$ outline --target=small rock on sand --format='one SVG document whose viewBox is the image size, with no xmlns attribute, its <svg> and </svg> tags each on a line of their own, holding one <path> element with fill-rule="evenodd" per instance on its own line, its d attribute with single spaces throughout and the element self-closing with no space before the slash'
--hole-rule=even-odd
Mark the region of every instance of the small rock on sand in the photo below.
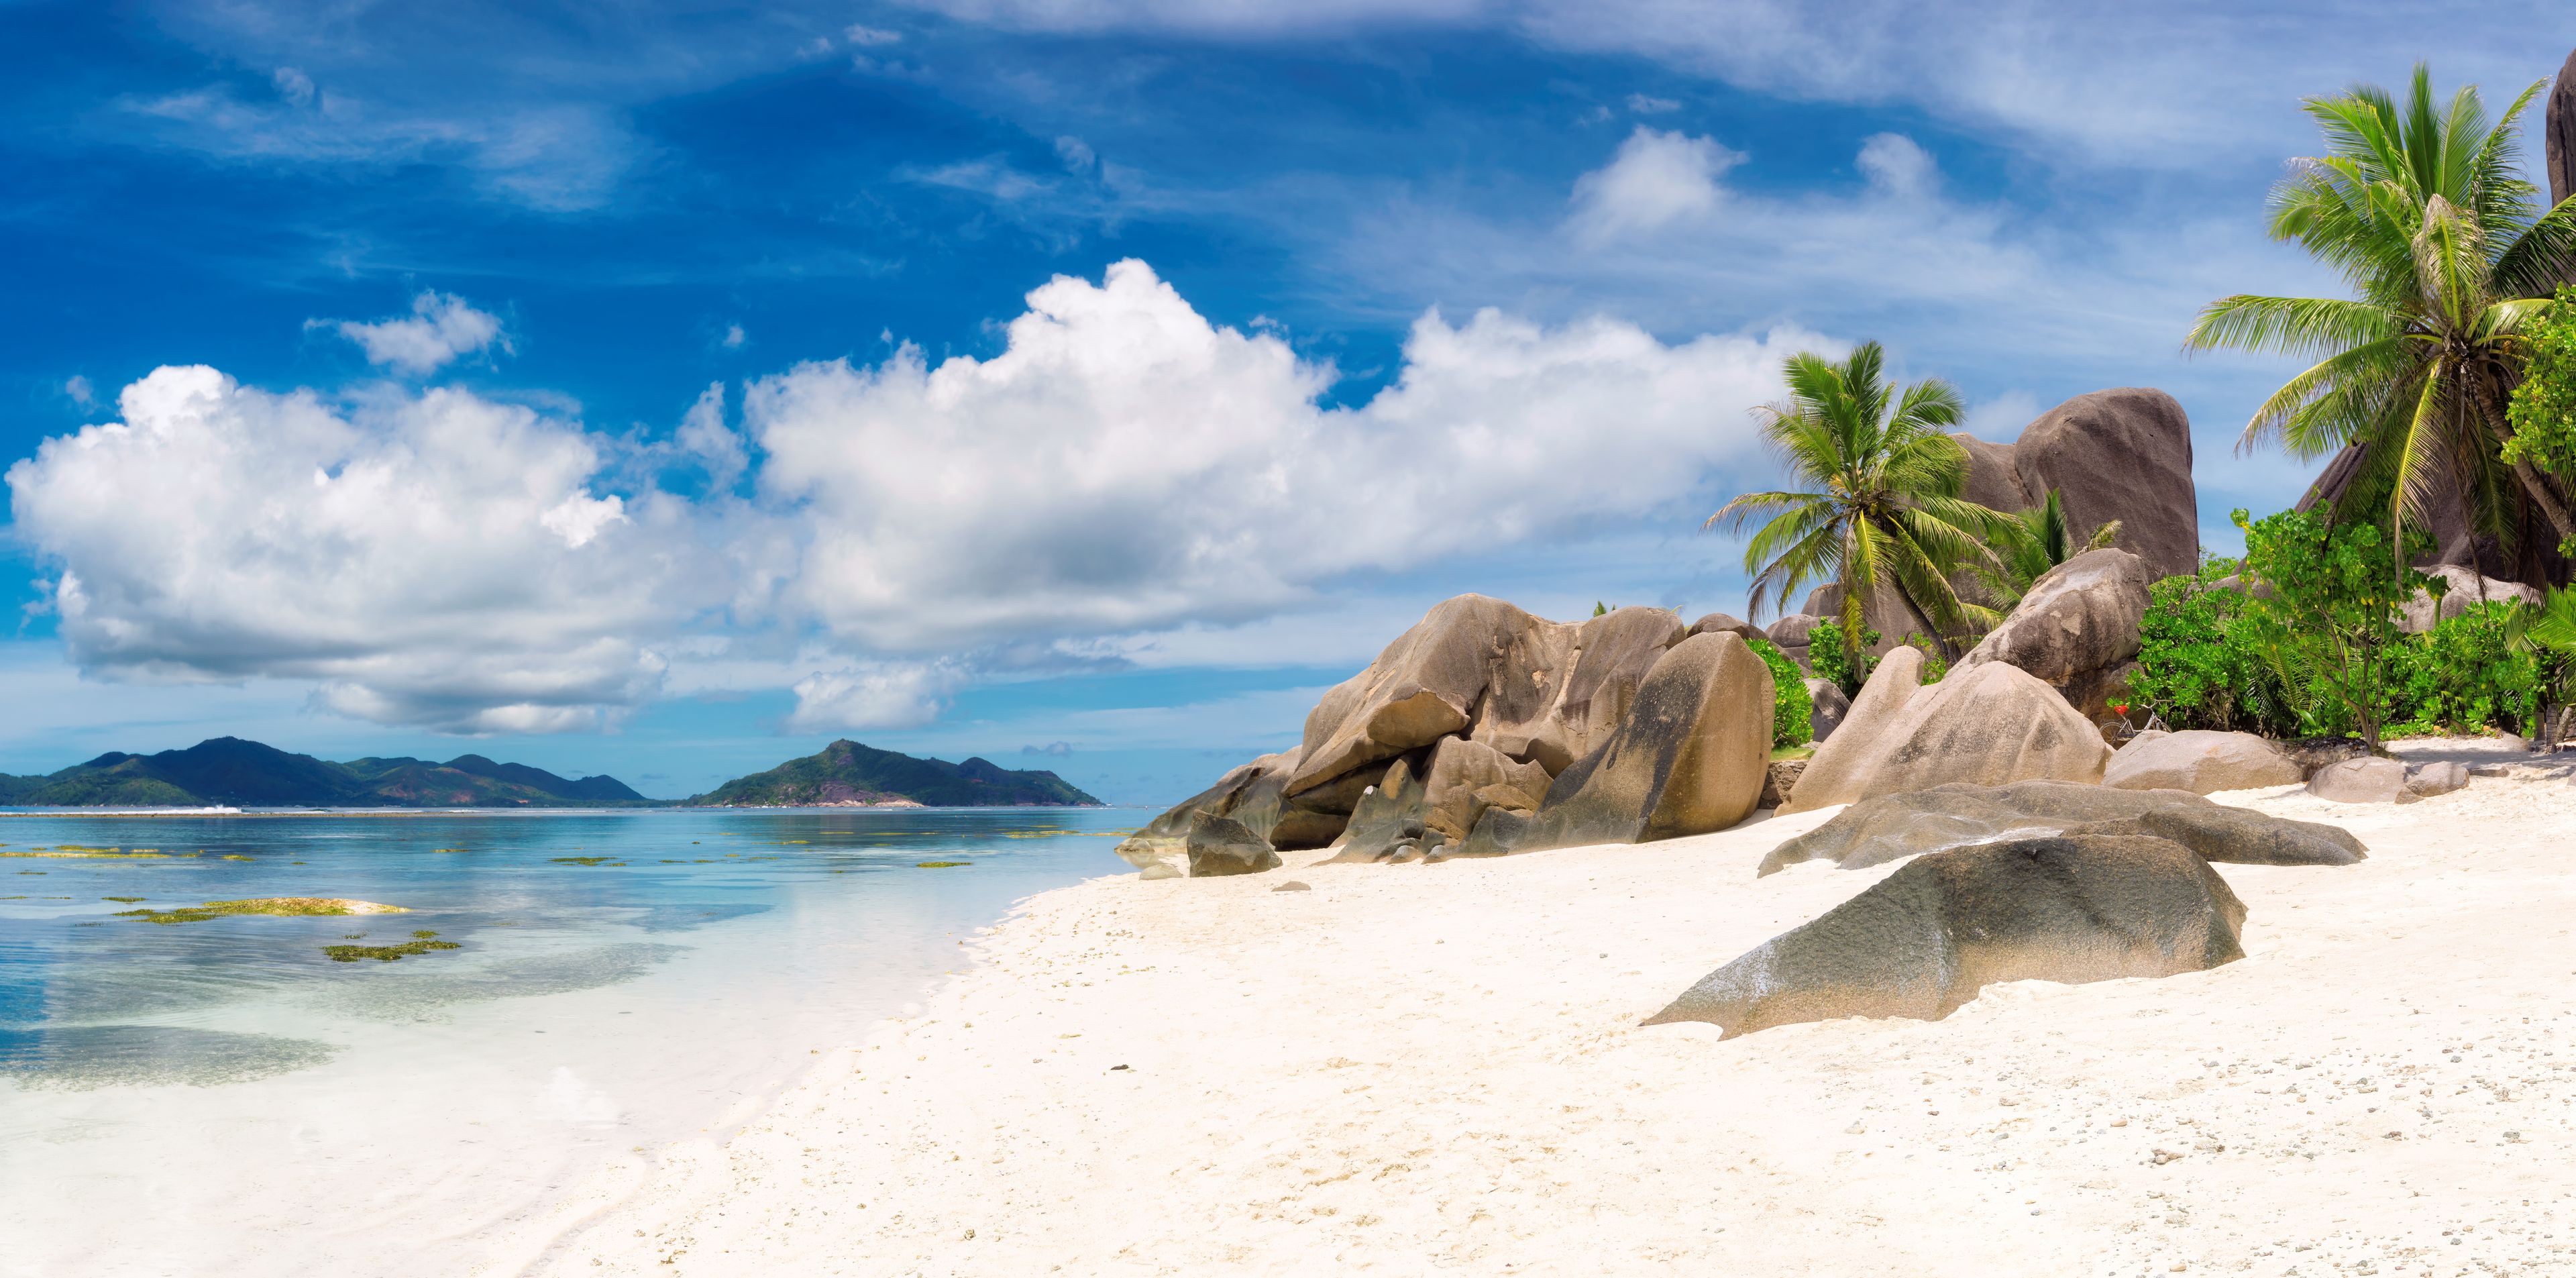
<svg viewBox="0 0 2576 1278">
<path fill-rule="evenodd" d="M 1310 885 L 1300 881 L 1287 881 L 1274 886 L 1271 890 L 1275 892 L 1300 892 L 1311 891 Z"/>
</svg>

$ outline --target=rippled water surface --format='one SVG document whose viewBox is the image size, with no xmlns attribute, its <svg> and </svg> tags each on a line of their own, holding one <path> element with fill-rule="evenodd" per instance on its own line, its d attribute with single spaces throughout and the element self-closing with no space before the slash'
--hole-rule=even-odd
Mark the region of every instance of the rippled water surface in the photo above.
<svg viewBox="0 0 2576 1278">
<path fill-rule="evenodd" d="M 1141 814 L 1115 810 L 836 811 L 0 817 L 0 1238 L 0 1274 L 506 1272 L 566 1222 L 548 1213 L 569 1188 L 611 1191 L 669 1141 L 721 1138 L 823 1048 L 849 1042 L 965 960 L 959 944 L 1031 892 L 1126 869 L 1108 850 Z M 166 922 L 119 914 L 265 897 L 348 898 L 404 907 L 404 914 L 306 917 L 232 916 Z M 402 946 L 419 938 L 458 947 L 336 962 L 326 948 Z"/>
</svg>

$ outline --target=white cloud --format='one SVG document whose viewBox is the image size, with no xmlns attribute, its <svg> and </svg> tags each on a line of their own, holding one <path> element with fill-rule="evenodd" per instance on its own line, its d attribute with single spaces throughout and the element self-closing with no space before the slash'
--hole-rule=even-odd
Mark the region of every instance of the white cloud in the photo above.
<svg viewBox="0 0 2576 1278">
<path fill-rule="evenodd" d="M 342 410 L 306 392 L 281 395 L 240 386 L 209 367 L 166 367 L 125 388 L 120 420 L 49 440 L 7 472 L 18 537 L 56 571 L 50 595 L 70 657 L 88 673 L 128 682 L 234 682 L 266 676 L 314 681 L 323 707 L 369 720 L 464 732 L 549 731 L 598 726 L 655 692 L 667 661 L 653 645 L 696 614 L 721 606 L 734 572 L 711 560 L 698 534 L 721 521 L 657 491 L 602 495 L 589 488 L 612 444 L 573 425 L 453 390 L 386 396 Z"/>
<path fill-rule="evenodd" d="M 739 323 L 730 323 L 718 343 L 725 350 L 740 350 L 748 341 L 746 329 Z"/>
<path fill-rule="evenodd" d="M 696 457 L 705 468 L 715 489 L 730 489 L 746 471 L 750 460 L 743 440 L 725 421 L 725 386 L 721 383 L 711 383 L 687 412 L 674 440 L 682 450 Z"/>
<path fill-rule="evenodd" d="M 877 367 L 808 363 L 750 386 L 743 420 L 767 456 L 758 478 L 764 497 L 804 530 L 803 564 L 784 601 L 866 651 L 913 654 L 1246 619 L 1303 603 L 1331 579 L 1505 546 L 1591 519 L 1628 517 L 1686 495 L 1753 447 L 1748 408 L 1775 395 L 1778 361 L 1808 335 L 1708 336 L 1671 346 L 1626 323 L 1592 318 L 1549 329 L 1487 310 L 1458 326 L 1431 312 L 1413 325 L 1398 381 L 1359 409 L 1320 409 L 1330 371 L 1301 361 L 1281 338 L 1213 326 L 1140 261 L 1112 265 L 1103 284 L 1063 276 L 1031 293 L 1001 355 L 930 365 L 909 345 Z"/>
<path fill-rule="evenodd" d="M 1632 113 L 1642 115 L 1668 113 L 1679 109 L 1681 104 L 1676 100 L 1649 96 L 1641 93 L 1631 93 L 1626 100 L 1626 105 Z"/>
<path fill-rule="evenodd" d="M 1583 175 L 1573 187 L 1573 221 L 1583 238 L 1597 242 L 1662 228 L 1680 220 L 1704 218 L 1715 211 L 1721 198 L 1718 176 L 1746 158 L 1710 139 L 1638 126 L 1606 167 Z"/>
<path fill-rule="evenodd" d="M 95 404 L 95 394 L 93 386 L 85 375 L 74 375 L 63 383 L 62 392 L 77 405 L 85 409 Z"/>
<path fill-rule="evenodd" d="M 1871 185 L 1891 194 L 1912 196 L 1932 194 L 1937 186 L 1939 174 L 1934 158 L 1910 138 L 1897 133 L 1880 133 L 1866 139 L 1855 161 Z"/>
<path fill-rule="evenodd" d="M 792 685 L 798 702 L 785 727 L 792 732 L 915 728 L 931 723 L 946 708 L 948 696 L 968 678 L 964 669 L 952 661 L 926 662 L 870 662 L 817 672 Z"/>
<path fill-rule="evenodd" d="M 1081 138 L 1070 136 L 1060 136 L 1054 142 L 1055 149 L 1069 171 L 1079 174 L 1086 174 L 1092 171 L 1097 163 L 1096 153 Z"/>
<path fill-rule="evenodd" d="M 1054 183 L 1022 173 L 997 156 L 982 159 L 956 162 L 926 170 L 908 171 L 904 175 L 917 182 L 975 192 L 1006 203 L 1016 202 L 1053 191 Z"/>
<path fill-rule="evenodd" d="M 512 349 L 497 317 L 476 309 L 458 295 L 424 291 L 413 299 L 413 315 L 370 322 L 309 320 L 307 327 L 328 327 L 360 346 L 370 363 L 415 375 L 430 373 L 459 357 L 497 345 L 504 353 Z"/>
<path fill-rule="evenodd" d="M 293 67 L 280 67 L 273 72 L 272 79 L 282 99 L 297 107 L 308 107 L 316 101 L 317 91 L 314 82 L 302 71 Z"/>
<path fill-rule="evenodd" d="M 899 42 L 903 38 L 900 32 L 870 27 L 862 24 L 853 24 L 845 29 L 844 38 L 851 46 L 870 47 L 887 45 Z"/>
</svg>

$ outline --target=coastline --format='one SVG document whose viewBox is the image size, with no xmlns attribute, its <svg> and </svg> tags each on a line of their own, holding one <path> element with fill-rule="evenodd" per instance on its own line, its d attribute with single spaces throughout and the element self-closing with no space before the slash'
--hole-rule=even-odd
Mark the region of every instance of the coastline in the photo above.
<svg viewBox="0 0 2576 1278">
<path fill-rule="evenodd" d="M 1832 809 L 1669 842 L 1407 866 L 1303 866 L 1242 878 L 1142 882 L 1123 874 L 1033 896 L 973 944 L 973 963 L 901 1019 L 859 1027 L 731 1139 L 666 1145 L 632 1187 L 604 1185 L 554 1218 L 584 1217 L 534 1269 L 544 1273 L 1429 1273 L 1856 1272 L 2325 1272 L 2335 1264 L 2512 1263 L 2576 1254 L 2561 1166 L 2576 1145 L 2576 1020 L 2565 996 L 2576 883 L 2555 845 L 2576 800 L 2562 782 L 2492 780 L 2407 807 L 2341 807 L 2292 791 L 2219 795 L 2223 801 L 2353 829 L 2372 856 L 2353 868 L 2220 866 L 2251 911 L 2241 961 L 2166 980 L 1996 986 L 1942 1022 L 1852 1020 L 1788 1026 L 1720 1043 L 1714 1026 L 1636 1024 L 1708 970 L 1891 874 L 1808 865 L 1756 881 L 1759 857 Z"/>
</svg>

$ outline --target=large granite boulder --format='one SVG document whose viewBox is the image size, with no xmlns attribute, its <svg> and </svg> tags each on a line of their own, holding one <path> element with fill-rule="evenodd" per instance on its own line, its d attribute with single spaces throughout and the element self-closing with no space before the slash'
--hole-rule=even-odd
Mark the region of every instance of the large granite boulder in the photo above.
<svg viewBox="0 0 2576 1278">
<path fill-rule="evenodd" d="M 1704 615 L 1688 627 L 1685 637 L 1705 633 L 1733 633 L 1749 641 L 1770 639 L 1765 629 L 1723 612 L 1717 612 Z"/>
<path fill-rule="evenodd" d="M 1217 817 L 1227 818 L 1257 835 L 1265 836 L 1277 822 L 1287 772 L 1295 763 L 1294 752 L 1262 756 L 1225 774 L 1215 785 L 1159 815 L 1115 848 L 1116 854 L 1141 871 L 1165 878 L 1185 863 L 1188 836 L 1200 822 Z"/>
<path fill-rule="evenodd" d="M 1189 878 L 1251 874 L 1279 868 L 1283 862 L 1266 840 L 1238 822 L 1224 817 L 1209 817 L 1193 825 L 1185 841 Z"/>
<path fill-rule="evenodd" d="M 1939 684 L 1917 690 L 1883 723 L 1863 721 L 1861 712 L 1879 678 L 1876 672 L 1843 728 L 1818 751 L 1783 812 L 1806 811 L 1871 796 L 1959 782 L 1991 786 L 2036 779 L 2099 783 L 2111 752 L 2098 731 L 2051 688 L 2015 665 L 1993 662 L 1962 671 L 1955 670 Z"/>
<path fill-rule="evenodd" d="M 1771 740 L 1774 689 L 1770 669 L 1743 640 L 1729 632 L 1689 637 L 1663 654 L 1639 685 L 1632 705 L 1602 745 L 1556 777 L 1537 812 L 1525 819 L 1500 807 L 1487 810 L 1458 854 L 1485 855 L 1602 843 L 1632 843 L 1723 829 L 1752 814 L 1764 781 Z"/>
<path fill-rule="evenodd" d="M 2261 737 L 2246 733 L 2188 730 L 2180 732 L 2145 732 L 2118 749 L 2106 767 L 2103 784 L 2109 787 L 2144 790 L 2177 789 L 2204 795 L 2221 791 L 2301 784 L 2306 771 Z"/>
<path fill-rule="evenodd" d="M 1766 636 L 1776 645 L 1802 660 L 1809 646 L 1813 628 L 1825 618 L 1802 612 L 1784 615 L 1765 628 Z"/>
<path fill-rule="evenodd" d="M 2205 860 L 2170 840 L 2142 835 L 2057 835 L 1981 845 L 1921 857 L 1812 922 L 1783 934 L 1711 973 L 1644 1024 L 1708 1021 L 1730 1038 L 1773 1026 L 1854 1016 L 1941 1019 L 1995 982 L 2033 979 L 2077 983 L 2205 970 L 2240 958 L 2245 907 Z"/>
<path fill-rule="evenodd" d="M 2189 421 L 2180 404 L 2161 390 L 2121 387 L 2078 396 L 2051 409 L 2024 429 L 2013 449 L 2027 507 L 2039 505 L 2052 488 L 2060 493 L 2069 523 L 2083 535 L 2110 519 L 2122 523 L 2114 544 L 2139 555 L 2151 579 L 2192 573 L 2198 564 L 2198 524 Z"/>
<path fill-rule="evenodd" d="M 1429 835 L 1427 823 L 1428 805 L 1427 784 L 1417 776 L 1417 765 L 1427 766 L 1427 757 L 1411 756 L 1397 759 L 1384 773 L 1381 784 L 1368 790 L 1359 800 L 1342 838 L 1336 843 L 1334 861 L 1367 862 L 1418 858 Z"/>
<path fill-rule="evenodd" d="M 2015 445 L 1984 440 L 1961 432 L 1952 435 L 1967 454 L 1968 465 L 1965 485 L 1961 495 L 1967 500 L 2002 512 L 2015 512 L 2037 504 L 2027 497 L 2019 470 Z"/>
<path fill-rule="evenodd" d="M 1839 728 L 1851 709 L 1851 702 L 1837 685 L 1827 680 L 1810 678 L 1803 681 L 1811 702 L 1810 721 L 1812 742 L 1822 743 Z"/>
<path fill-rule="evenodd" d="M 2053 687 L 2090 722 L 2108 717 L 2107 703 L 2122 686 L 2141 645 L 2140 624 L 2149 602 L 2150 577 L 2141 557 L 2115 547 L 2082 552 L 2040 576 L 2005 620 L 1957 663 L 1960 671 L 1999 661 L 2017 666 Z"/>
<path fill-rule="evenodd" d="M 1362 766 L 1430 745 L 1471 725 L 1471 715 L 1485 695 L 1500 656 L 1507 648 L 1552 625 L 1500 600 L 1470 593 L 1444 601 L 1392 643 L 1360 674 L 1328 691 L 1307 719 L 1299 760 L 1286 781 L 1285 792 L 1292 795 L 1326 784 Z"/>
<path fill-rule="evenodd" d="M 2571 54 L 2557 75 L 2545 109 L 2544 130 L 2545 163 L 2552 207 L 2576 193 L 2576 54 Z"/>
<path fill-rule="evenodd" d="M 2432 630 L 2438 622 L 2460 617 L 2476 606 L 2496 602 L 2540 603 L 2543 597 L 2538 589 L 2521 583 L 2485 576 L 2472 567 L 2455 564 L 2436 564 L 2424 570 L 2442 581 L 2444 591 L 2437 600 L 2430 588 L 2420 588 L 2403 607 L 2400 629 L 2407 633 L 2423 633 Z"/>
<path fill-rule="evenodd" d="M 1660 609 L 1627 607 L 1571 625 L 1547 623 L 1515 636 L 1495 654 L 1484 700 L 1475 707 L 1470 737 L 1515 760 L 1538 763 L 1553 777 L 1600 743 L 1625 713 L 1640 681 L 1665 651 L 1684 638 L 1684 628 L 1676 614 Z"/>
<path fill-rule="evenodd" d="M 1811 803 L 1794 793 L 1780 811 L 1787 813 L 1844 802 L 1859 797 L 1863 764 L 1876 758 L 1888 730 L 1901 718 L 1904 707 L 1921 692 L 1922 652 L 1909 646 L 1895 649 L 1880 661 L 1848 708 L 1830 740 L 1821 738 L 1799 783 L 1802 793 L 1837 797 Z"/>
<path fill-rule="evenodd" d="M 1461 842 L 1491 802 L 1482 796 L 1498 787 L 1508 787 L 1513 797 L 1528 796 L 1516 805 L 1530 810 L 1547 791 L 1553 778 L 1537 763 L 1517 761 L 1484 744 L 1456 736 L 1443 740 L 1431 755 L 1424 791 L 1422 823 L 1425 833 L 1437 831 L 1449 843 Z M 1514 806 L 1513 799 L 1505 799 L 1506 806 Z"/>
<path fill-rule="evenodd" d="M 2364 859 L 2367 850 L 2346 831 L 2334 826 L 2291 821 L 2216 803 L 2182 790 L 2124 790 L 2054 781 L 2026 781 L 1998 787 L 1950 785 L 1871 798 L 1855 804 L 1818 827 L 1777 845 L 1758 865 L 1757 878 L 1808 860 L 1828 860 L 1843 869 L 1863 869 L 1918 855 L 2002 840 L 2063 833 L 2147 834 L 2174 840 L 2210 861 L 2271 865 L 2346 865 Z"/>
<path fill-rule="evenodd" d="M 2362 755 L 2318 768 L 2307 779 L 2307 792 L 2331 801 L 2346 803 L 2391 803 L 2412 801 L 2416 796 L 2407 789 L 2407 766 L 2395 760 Z"/>
</svg>

